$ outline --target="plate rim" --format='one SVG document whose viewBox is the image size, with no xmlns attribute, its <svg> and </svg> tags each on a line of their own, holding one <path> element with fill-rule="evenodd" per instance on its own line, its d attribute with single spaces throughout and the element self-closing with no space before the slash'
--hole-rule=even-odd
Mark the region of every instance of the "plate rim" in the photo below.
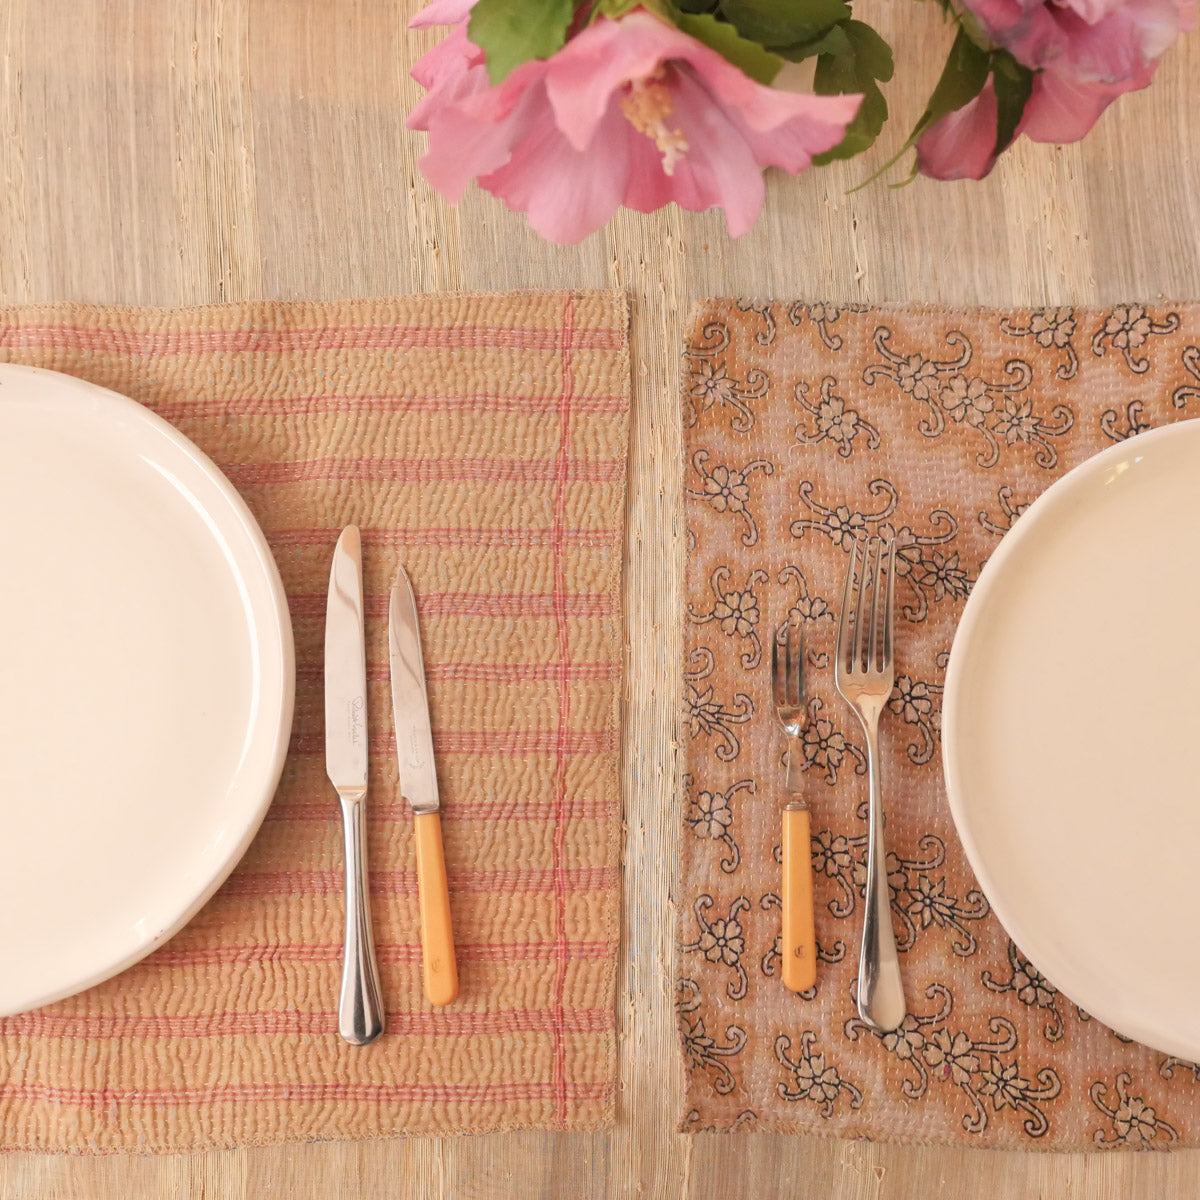
<svg viewBox="0 0 1200 1200">
<path fill-rule="evenodd" d="M 942 720 L 942 770 L 947 803 L 957 833 L 978 883 L 1006 933 L 1020 949 L 1028 926 L 1020 920 L 1014 921 L 1002 888 L 998 901 L 995 879 L 972 832 L 969 815 L 964 811 L 961 765 L 962 749 L 956 736 L 965 654 L 959 646 L 969 647 L 977 636 L 985 599 L 1004 575 L 1007 562 L 1038 529 L 1064 495 L 1069 495 L 1114 464 L 1138 453 L 1137 447 L 1180 438 L 1200 438 L 1200 418 L 1186 418 L 1135 435 L 1096 452 L 1071 468 L 1040 493 L 1005 535 L 982 568 L 968 598 L 954 632 L 944 686 Z M 1117 1032 L 1155 1050 L 1190 1060 L 1200 1059 L 1200 1040 L 1191 1042 L 1167 1036 L 1123 1015 L 1115 1022 L 1107 1004 L 1084 1003 L 1076 989 L 1061 987 L 1056 970 L 1027 955 L 1035 967 L 1062 995 Z"/>
<path fill-rule="evenodd" d="M 63 403 L 98 403 L 148 431 L 188 462 L 220 493 L 253 553 L 253 560 L 240 565 L 243 569 L 252 566 L 261 573 L 269 602 L 254 610 L 256 617 L 274 620 L 262 632 L 269 634 L 273 657 L 278 659 L 278 692 L 268 713 L 262 718 L 263 736 L 274 740 L 270 755 L 264 755 L 264 773 L 253 804 L 247 804 L 248 817 L 237 839 L 215 867 L 211 877 L 192 895 L 182 912 L 165 924 L 154 926 L 129 953 L 108 966 L 93 971 L 76 983 L 41 992 L 16 1007 L 0 1004 L 0 1016 L 12 1016 L 31 1011 L 81 993 L 119 975 L 169 942 L 199 913 L 242 860 L 261 827 L 278 788 L 286 760 L 294 715 L 296 680 L 294 634 L 286 593 L 276 561 L 259 523 L 238 490 L 210 456 L 165 418 L 131 397 L 78 376 L 29 364 L 0 362 L 0 383 L 6 375 L 24 376 L 38 385 L 61 391 Z M 206 504 L 203 510 L 212 517 L 211 509 Z"/>
</svg>

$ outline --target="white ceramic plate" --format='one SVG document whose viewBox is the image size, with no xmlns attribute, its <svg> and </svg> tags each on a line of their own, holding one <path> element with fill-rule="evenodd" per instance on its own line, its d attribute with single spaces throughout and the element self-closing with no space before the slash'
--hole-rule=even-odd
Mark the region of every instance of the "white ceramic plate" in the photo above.
<svg viewBox="0 0 1200 1200">
<path fill-rule="evenodd" d="M 1146 433 L 1107 449 L 1055 482 L 1020 518 L 983 570 L 969 599 L 952 650 L 944 700 L 943 753 L 950 807 L 970 861 L 999 918 L 1021 950 L 1066 996 L 1120 1033 L 1191 1061 L 1200 1058 L 1200 423 L 1188 421 Z"/>
<path fill-rule="evenodd" d="M 95 985 L 143 957 L 184 926 L 225 879 L 256 833 L 280 776 L 291 724 L 294 681 L 292 632 L 278 572 L 259 527 L 230 484 L 191 442 L 135 401 L 61 374 L 5 364 L 0 376 L 0 1015 L 23 1011 Z"/>
</svg>

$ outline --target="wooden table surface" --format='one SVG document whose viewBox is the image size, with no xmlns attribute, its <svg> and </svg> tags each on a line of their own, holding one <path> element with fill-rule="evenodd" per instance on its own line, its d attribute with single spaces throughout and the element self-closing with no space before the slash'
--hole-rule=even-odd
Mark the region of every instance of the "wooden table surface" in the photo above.
<svg viewBox="0 0 1200 1200">
<path fill-rule="evenodd" d="M 674 743 L 681 520 L 676 356 L 689 303 L 708 294 L 878 302 L 915 300 L 1019 305 L 1200 298 L 1200 34 L 1171 50 L 1152 89 L 1119 101 L 1081 148 L 1018 146 L 985 183 L 876 185 L 849 193 L 902 137 L 929 89 L 950 35 L 930 2 L 862 0 L 859 11 L 890 35 L 900 55 L 926 64 L 888 90 L 897 117 L 879 154 L 799 179 L 772 178 L 764 217 L 752 234 L 732 243 L 718 214 L 624 214 L 577 248 L 548 246 L 491 197 L 473 190 L 456 211 L 431 192 L 415 168 L 425 140 L 403 128 L 418 91 L 407 72 L 431 36 L 406 31 L 414 0 L 7 0 L 0 8 L 0 303 L 59 300 L 175 305 L 253 298 L 336 298 L 400 293 L 526 287 L 626 287 L 634 300 L 634 404 L 625 588 L 629 626 L 623 776 L 627 833 L 619 1008 L 621 1079 L 617 1128 L 590 1136 L 532 1133 L 457 1139 L 314 1144 L 172 1157 L 84 1159 L 15 1154 L 0 1157 L 0 1197 L 132 1200 L 143 1197 L 683 1197 L 802 1196 L 823 1197 L 1092 1196 L 1132 1198 L 1194 1195 L 1198 1153 L 1062 1155 L 949 1150 L 762 1135 L 687 1137 L 673 1133 L 680 1083 L 671 1001 L 671 896 L 678 768 Z"/>
</svg>

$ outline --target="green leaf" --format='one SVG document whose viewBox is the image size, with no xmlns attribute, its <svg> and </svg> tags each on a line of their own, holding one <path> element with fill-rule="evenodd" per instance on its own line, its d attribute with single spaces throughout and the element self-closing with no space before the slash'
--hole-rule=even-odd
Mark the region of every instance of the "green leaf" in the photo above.
<svg viewBox="0 0 1200 1200">
<path fill-rule="evenodd" d="M 961 108 L 979 95 L 987 81 L 991 67 L 990 53 L 980 47 L 964 29 L 960 27 L 938 82 L 924 111 L 906 140 L 897 153 L 858 187 L 863 187 L 885 173 L 908 151 L 914 147 L 924 132 L 944 116 Z M 905 183 L 916 176 L 916 164 Z"/>
<path fill-rule="evenodd" d="M 484 51 L 490 82 L 495 85 L 503 81 L 514 68 L 530 60 L 548 58 L 563 46 L 574 14 L 574 0 L 478 0 L 470 14 L 468 32 L 470 40 Z"/>
<path fill-rule="evenodd" d="M 755 42 L 741 36 L 732 24 L 706 14 L 680 14 L 678 24 L 682 30 L 711 48 L 756 81 L 768 86 L 783 65 L 783 59 Z"/>
<path fill-rule="evenodd" d="M 993 84 L 997 100 L 998 112 L 997 138 L 994 152 L 997 157 L 1011 144 L 1033 87 L 1033 71 L 1019 62 L 1007 51 L 1000 50 L 993 53 L 992 60 Z"/>
<path fill-rule="evenodd" d="M 844 32 L 845 48 L 839 48 L 836 43 L 818 56 L 814 82 L 815 92 L 826 95 L 862 93 L 863 99 L 858 112 L 848 127 L 843 141 L 825 153 L 814 157 L 814 163 L 820 165 L 857 155 L 872 146 L 888 117 L 887 102 L 877 82 L 891 80 L 894 67 L 890 46 L 872 29 L 863 23 L 851 20 L 838 27 Z"/>
<path fill-rule="evenodd" d="M 918 121 L 904 148 L 909 149 L 929 127 L 948 114 L 961 108 L 979 95 L 987 81 L 990 66 L 988 53 L 976 44 L 966 32 L 960 29 L 938 82 L 924 112 Z"/>
<path fill-rule="evenodd" d="M 894 68 L 891 46 L 871 27 L 859 21 L 850 21 L 845 24 L 846 33 L 852 44 L 860 67 L 860 74 L 865 77 L 867 73 L 876 80 L 887 82 L 892 79 Z"/>
<path fill-rule="evenodd" d="M 835 25 L 828 30 L 806 40 L 782 47 L 778 46 L 770 47 L 773 51 L 788 61 L 799 62 L 816 55 L 825 54 L 839 57 L 852 53 L 852 48 L 842 25 Z"/>
<path fill-rule="evenodd" d="M 596 14 L 618 19 L 639 6 L 649 8 L 661 15 L 665 16 L 661 6 L 653 0 L 600 0 L 595 9 Z M 708 1 L 711 8 L 711 0 Z"/>
<path fill-rule="evenodd" d="M 850 17 L 850 9 L 844 0 L 721 0 L 720 14 L 735 26 L 741 35 L 766 47 L 786 46 L 811 40 L 830 27 Z"/>
</svg>

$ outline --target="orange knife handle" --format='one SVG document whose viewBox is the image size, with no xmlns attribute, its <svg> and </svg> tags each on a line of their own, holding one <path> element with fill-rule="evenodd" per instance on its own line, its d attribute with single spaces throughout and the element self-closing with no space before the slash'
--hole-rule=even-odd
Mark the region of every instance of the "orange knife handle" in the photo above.
<svg viewBox="0 0 1200 1200">
<path fill-rule="evenodd" d="M 447 880 L 439 813 L 418 814 L 415 819 L 415 833 L 425 992 L 430 1003 L 436 1006 L 449 1005 L 458 995 L 458 981 Z"/>
<path fill-rule="evenodd" d="M 782 856 L 782 933 L 781 942 L 782 976 L 785 986 L 795 992 L 803 992 L 815 986 L 817 961 L 816 952 L 810 834 L 810 814 L 806 807 L 788 805 L 783 811 Z"/>
</svg>

